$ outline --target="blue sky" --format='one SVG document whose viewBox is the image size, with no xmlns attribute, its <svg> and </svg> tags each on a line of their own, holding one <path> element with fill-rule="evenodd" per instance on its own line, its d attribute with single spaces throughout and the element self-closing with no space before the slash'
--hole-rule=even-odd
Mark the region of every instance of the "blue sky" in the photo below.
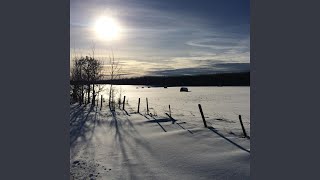
<svg viewBox="0 0 320 180">
<path fill-rule="evenodd" d="M 107 67 L 107 58 L 113 48 L 115 58 L 119 60 L 122 67 L 122 73 L 131 76 L 154 75 L 179 75 L 204 74 L 222 72 L 229 72 L 246 71 L 250 69 L 250 0 L 151 0 L 70 0 L 70 48 L 71 56 L 88 55 L 94 43 L 95 52 L 95 56 L 104 61 Z M 108 40 L 98 38 L 94 30 L 94 24 L 97 18 L 102 16 L 112 17 L 119 25 L 121 29 L 118 39 Z"/>
</svg>

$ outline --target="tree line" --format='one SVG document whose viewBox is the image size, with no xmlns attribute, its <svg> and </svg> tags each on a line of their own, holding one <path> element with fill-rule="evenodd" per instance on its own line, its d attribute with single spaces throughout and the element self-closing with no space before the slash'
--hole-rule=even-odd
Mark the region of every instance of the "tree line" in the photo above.
<svg viewBox="0 0 320 180">
<path fill-rule="evenodd" d="M 201 86 L 250 86 L 250 72 L 239 72 L 237 73 L 225 73 L 213 74 L 197 75 L 165 76 L 149 76 L 137 77 L 117 79 L 111 80 L 109 79 L 96 81 L 95 84 L 106 84 L 129 85 L 139 85 L 162 86 Z M 77 82 L 73 81 L 72 84 L 81 84 L 81 82 Z"/>
</svg>

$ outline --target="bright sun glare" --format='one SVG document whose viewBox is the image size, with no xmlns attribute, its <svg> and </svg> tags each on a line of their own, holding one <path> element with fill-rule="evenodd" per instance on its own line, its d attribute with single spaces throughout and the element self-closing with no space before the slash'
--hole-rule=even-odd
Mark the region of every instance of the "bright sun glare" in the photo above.
<svg viewBox="0 0 320 180">
<path fill-rule="evenodd" d="M 115 19 L 108 17 L 101 17 L 96 21 L 95 26 L 95 30 L 99 38 L 103 40 L 113 40 L 119 38 L 120 32 L 121 31 L 120 27 L 118 23 Z"/>
</svg>

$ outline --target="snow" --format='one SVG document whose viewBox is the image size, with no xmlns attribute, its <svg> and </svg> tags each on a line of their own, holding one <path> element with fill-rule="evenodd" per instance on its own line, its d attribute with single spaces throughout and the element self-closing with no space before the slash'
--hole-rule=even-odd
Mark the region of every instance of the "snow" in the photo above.
<svg viewBox="0 0 320 180">
<path fill-rule="evenodd" d="M 190 92 L 179 92 L 180 87 L 156 88 L 144 88 L 133 86 L 121 86 L 128 102 L 125 106 L 126 111 L 117 108 L 115 113 L 109 111 L 106 100 L 101 111 L 99 107 L 90 108 L 89 106 L 75 104 L 70 106 L 70 175 L 75 179 L 195 179 L 249 179 L 250 173 L 250 139 L 242 138 L 242 131 L 238 118 L 238 114 L 242 115 L 246 131 L 250 135 L 250 95 L 249 87 L 188 87 Z M 204 127 L 198 107 L 199 102 L 202 106 L 209 128 Z M 148 97 L 150 111 L 153 115 L 146 115 L 146 105 L 144 100 Z M 167 116 L 169 103 L 171 106 L 173 121 Z M 141 99 L 140 114 L 136 112 L 139 96 Z M 107 85 L 105 91 L 101 93 L 106 99 Z"/>
<path fill-rule="evenodd" d="M 149 109 L 151 113 L 155 113 L 159 115 L 164 115 L 164 113 L 169 113 L 169 104 L 171 107 L 171 113 L 174 118 L 194 124 L 201 127 L 203 124 L 200 112 L 197 104 L 201 104 L 207 123 L 210 124 L 216 128 L 232 133 L 241 134 L 242 132 L 241 126 L 239 120 L 238 115 L 242 116 L 244 126 L 248 135 L 250 135 L 250 87 L 187 87 L 190 92 L 180 92 L 180 87 L 171 87 L 165 88 L 161 87 L 141 88 L 141 86 L 121 86 L 123 92 L 122 96 L 126 95 L 126 101 L 128 100 L 129 104 L 136 110 L 138 105 L 138 98 L 140 98 L 140 112 L 146 113 L 146 98 L 148 98 Z M 105 92 L 102 97 L 107 97 Z M 107 89 L 108 85 L 104 88 Z"/>
</svg>

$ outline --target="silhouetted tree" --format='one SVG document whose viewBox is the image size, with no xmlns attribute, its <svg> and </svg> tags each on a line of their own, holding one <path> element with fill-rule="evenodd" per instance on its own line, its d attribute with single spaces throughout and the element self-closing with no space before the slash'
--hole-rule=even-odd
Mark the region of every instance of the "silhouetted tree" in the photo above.
<svg viewBox="0 0 320 180">
<path fill-rule="evenodd" d="M 109 106 L 110 110 L 114 110 L 115 108 L 115 89 L 113 87 L 113 81 L 119 78 L 120 78 L 121 67 L 119 62 L 117 59 L 117 61 L 115 60 L 113 50 L 112 52 L 112 56 L 113 57 L 109 56 L 109 61 L 110 65 L 109 69 L 110 77 L 111 83 L 110 81 L 109 98 Z"/>
<path fill-rule="evenodd" d="M 84 101 L 84 89 L 83 84 L 85 83 L 87 87 L 87 99 L 86 103 L 90 103 L 91 97 L 90 95 L 91 91 L 91 84 L 92 86 L 92 105 L 95 105 L 96 94 L 100 91 L 101 91 L 101 88 L 98 88 L 98 92 L 95 88 L 96 85 L 95 82 L 101 79 L 102 75 L 102 62 L 92 57 L 87 56 L 85 57 L 75 58 L 71 72 L 71 80 L 78 82 L 81 82 L 81 85 L 77 84 L 73 85 L 72 92 L 72 96 L 73 100 L 78 101 L 81 103 Z"/>
<path fill-rule="evenodd" d="M 76 81 L 83 81 L 82 76 L 82 60 L 80 59 L 75 58 L 73 61 L 73 68 L 71 70 L 71 80 Z M 72 99 L 72 100 L 76 102 L 80 102 L 81 105 L 83 101 L 83 85 L 76 84 L 71 87 L 72 95 L 71 93 Z"/>
</svg>

